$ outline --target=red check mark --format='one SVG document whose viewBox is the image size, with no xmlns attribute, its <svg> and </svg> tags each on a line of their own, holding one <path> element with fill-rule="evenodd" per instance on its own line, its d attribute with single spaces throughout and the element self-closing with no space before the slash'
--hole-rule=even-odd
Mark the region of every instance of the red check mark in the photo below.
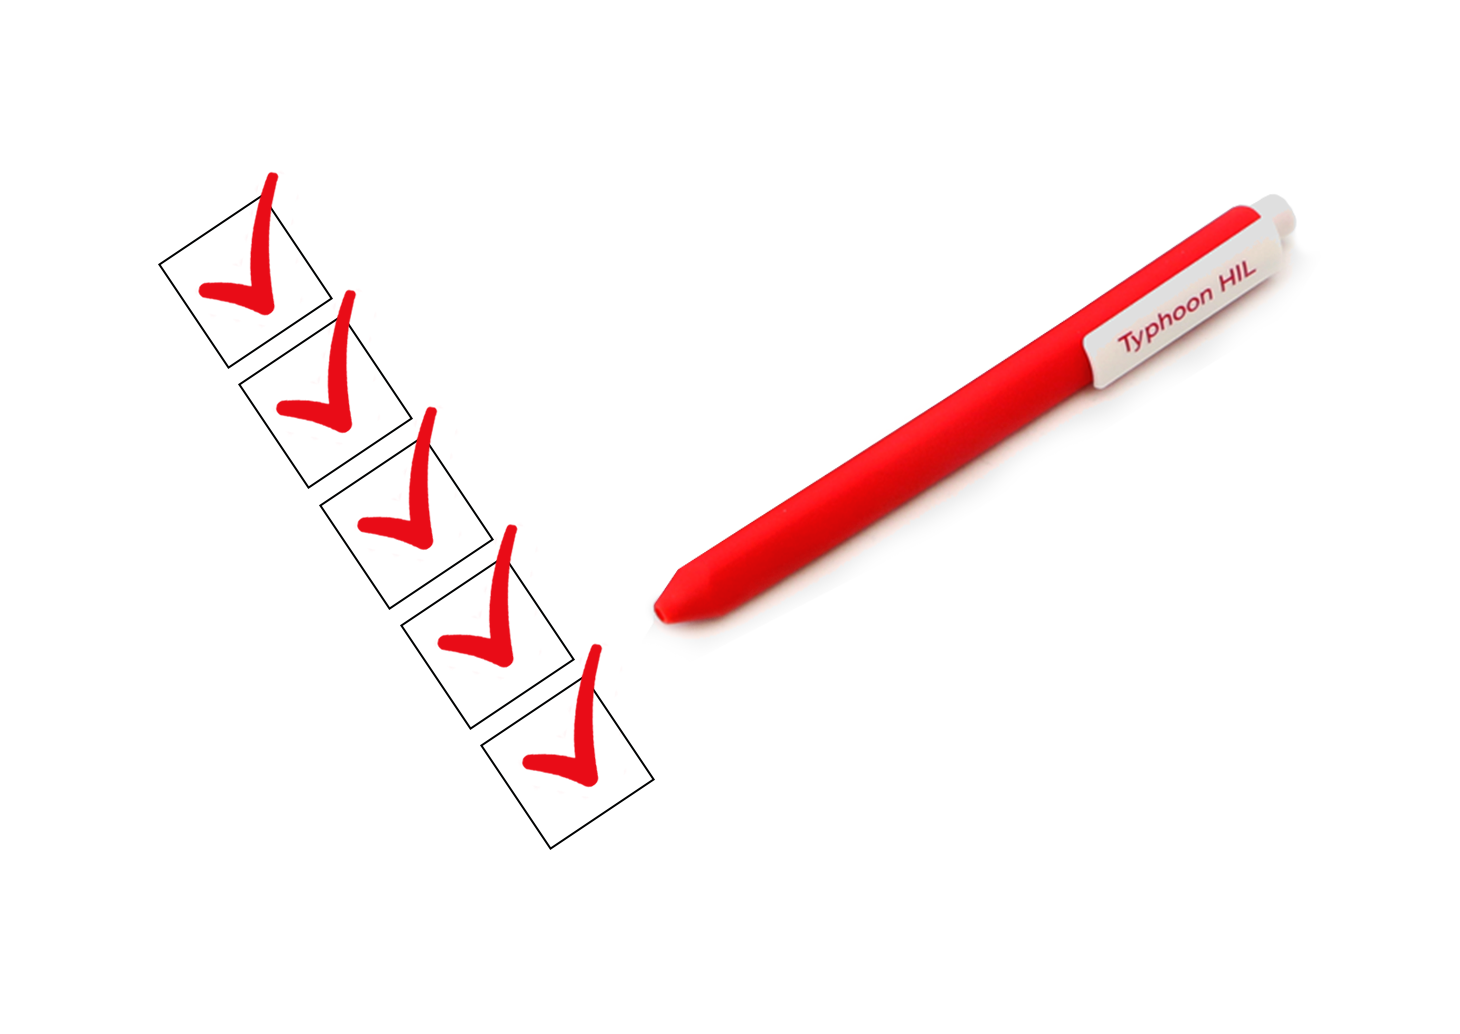
<svg viewBox="0 0 1460 1034">
<path fill-rule="evenodd" d="M 309 400 L 288 400 L 279 402 L 275 409 L 280 415 L 316 423 L 341 433 L 348 432 L 352 427 L 347 378 L 348 334 L 355 292 L 345 291 L 334 327 L 328 362 L 328 400 L 324 402 Z"/>
<path fill-rule="evenodd" d="M 466 634 L 442 635 L 438 640 L 439 649 L 456 652 L 482 659 L 500 667 L 510 666 L 513 660 L 508 609 L 508 596 L 511 554 L 517 529 L 515 525 L 508 525 L 503 534 L 491 582 L 489 602 L 489 629 L 492 633 L 491 638 Z"/>
<path fill-rule="evenodd" d="M 269 173 L 258 201 L 252 235 L 250 254 L 250 284 L 241 284 L 222 282 L 203 283 L 199 288 L 199 293 L 203 298 L 222 301 L 238 305 L 263 315 L 271 314 L 274 308 L 269 259 L 269 232 L 274 194 L 278 176 L 274 173 Z"/>
<path fill-rule="evenodd" d="M 367 517 L 359 519 L 357 526 L 361 532 L 393 538 L 422 550 L 428 549 L 433 541 L 430 518 L 427 478 L 430 453 L 430 440 L 437 410 L 430 406 L 425 411 L 413 451 L 408 495 L 410 515 L 408 519 L 389 517 Z"/>
<path fill-rule="evenodd" d="M 524 768 L 559 776 L 591 788 L 598 780 L 593 733 L 593 709 L 594 687 L 601 646 L 596 644 L 590 648 L 577 696 L 574 724 L 574 756 L 535 754 L 524 756 L 522 763 Z"/>
</svg>

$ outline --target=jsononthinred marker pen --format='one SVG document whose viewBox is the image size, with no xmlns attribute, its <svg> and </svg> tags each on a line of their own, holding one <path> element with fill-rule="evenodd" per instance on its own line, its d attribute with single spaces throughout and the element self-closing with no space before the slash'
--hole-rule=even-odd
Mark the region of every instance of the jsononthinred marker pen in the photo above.
<svg viewBox="0 0 1460 1034">
<path fill-rule="evenodd" d="M 1085 386 L 1104 387 L 1266 279 L 1282 264 L 1281 240 L 1296 227 L 1293 212 L 1279 196 L 1270 195 L 1253 205 L 1233 208 L 1104 295 L 969 384 L 680 569 L 655 603 L 655 613 L 665 622 L 713 618 L 733 610 L 948 475 Z"/>
</svg>

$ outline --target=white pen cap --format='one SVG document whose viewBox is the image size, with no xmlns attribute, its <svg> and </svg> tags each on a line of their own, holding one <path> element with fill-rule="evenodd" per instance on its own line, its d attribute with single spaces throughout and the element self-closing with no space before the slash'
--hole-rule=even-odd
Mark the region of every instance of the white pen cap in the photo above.
<svg viewBox="0 0 1460 1034">
<path fill-rule="evenodd" d="M 1296 224 L 1295 214 L 1283 198 L 1275 194 L 1269 194 L 1251 206 L 1261 216 L 1273 221 L 1281 238 L 1285 238 L 1294 231 Z"/>
<path fill-rule="evenodd" d="M 1094 386 L 1101 389 L 1149 358 L 1272 275 L 1283 263 L 1282 239 L 1293 232 L 1297 223 L 1293 211 L 1281 197 L 1270 194 L 1249 207 L 1259 217 L 1201 255 L 1193 256 L 1187 265 L 1085 336 L 1083 345 L 1089 360 Z"/>
</svg>

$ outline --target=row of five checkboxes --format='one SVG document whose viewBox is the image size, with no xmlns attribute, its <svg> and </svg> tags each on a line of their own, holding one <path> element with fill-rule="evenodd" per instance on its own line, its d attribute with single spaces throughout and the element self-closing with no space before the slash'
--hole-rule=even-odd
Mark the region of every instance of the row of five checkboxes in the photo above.
<svg viewBox="0 0 1460 1034">
<path fill-rule="evenodd" d="M 355 292 L 346 291 L 332 320 L 243 380 L 240 387 L 307 489 L 348 466 L 363 465 L 363 455 L 414 419 L 352 327 Z M 415 440 L 330 496 L 320 506 L 388 609 L 397 606 L 496 542 L 431 445 L 437 410 L 428 407 L 418 423 Z M 569 667 L 575 659 L 510 563 L 517 528 L 506 527 L 492 563 L 402 623 L 402 628 L 468 728 L 474 729 Z M 159 263 L 162 270 L 224 363 L 230 368 L 329 306 L 334 300 L 272 207 L 278 176 L 270 173 L 261 195 Z M 594 690 L 600 647 L 591 647 L 581 677 L 481 744 L 483 750 L 548 846 L 553 847 L 651 782 L 653 778 Z M 530 750 L 545 743 L 561 747 L 558 753 Z"/>
</svg>

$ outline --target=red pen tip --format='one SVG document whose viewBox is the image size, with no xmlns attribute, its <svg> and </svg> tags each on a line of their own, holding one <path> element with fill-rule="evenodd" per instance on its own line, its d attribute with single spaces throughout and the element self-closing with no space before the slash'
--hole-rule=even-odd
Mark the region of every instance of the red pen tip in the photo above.
<svg viewBox="0 0 1460 1034">
<path fill-rule="evenodd" d="M 673 604 L 672 581 L 670 586 L 666 588 L 654 604 L 654 613 L 659 620 L 664 623 L 674 623 L 681 619 Z"/>
<path fill-rule="evenodd" d="M 695 561 L 676 572 L 655 602 L 654 611 L 659 620 L 667 624 L 707 620 L 722 616 L 731 608 L 725 604 L 723 591 L 715 592 L 713 583 L 707 584 L 707 580 Z"/>
<path fill-rule="evenodd" d="M 686 580 L 681 569 L 671 579 L 654 604 L 654 611 L 659 620 L 667 624 L 697 619 L 706 615 L 695 613 L 694 592 L 687 592 L 685 584 Z"/>
</svg>

